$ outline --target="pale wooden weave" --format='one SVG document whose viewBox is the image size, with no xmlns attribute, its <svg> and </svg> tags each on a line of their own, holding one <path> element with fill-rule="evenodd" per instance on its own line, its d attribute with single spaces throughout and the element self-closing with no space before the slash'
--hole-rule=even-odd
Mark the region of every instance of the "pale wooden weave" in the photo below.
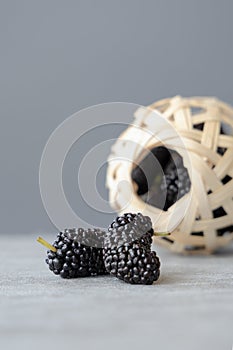
<svg viewBox="0 0 233 350">
<path fill-rule="evenodd" d="M 187 253 L 210 253 L 227 244 L 233 239 L 233 232 L 229 232 L 219 237 L 217 230 L 233 225 L 233 174 L 233 137 L 231 133 L 233 126 L 233 108 L 215 98 L 201 97 L 184 98 L 178 96 L 166 99 L 157 102 L 148 107 L 141 107 L 136 111 L 134 121 L 119 138 L 113 147 L 110 157 L 107 175 L 107 185 L 109 189 L 111 205 L 121 214 L 125 212 L 142 212 L 152 218 L 154 230 L 158 232 L 168 231 L 172 234 L 167 238 L 155 238 L 162 244 L 176 252 Z M 188 171 L 191 181 L 191 191 L 175 203 L 168 211 L 164 211 L 145 203 L 137 194 L 137 185 L 132 181 L 131 174 L 133 168 L 145 155 L 147 151 L 159 145 L 163 145 L 178 152 L 183 158 L 184 164 Z M 213 218 L 213 210 L 223 207 L 226 215 L 218 218 Z M 227 134 L 221 134 L 221 126 L 229 129 Z M 203 130 L 194 129 L 194 125 L 203 124 Z M 223 156 L 218 152 L 219 148 L 224 149 Z M 228 182 L 223 185 L 222 181 L 227 176 Z M 175 131 L 176 136 L 172 135 L 171 128 Z M 202 231 L 203 236 L 194 234 Z M 161 117 L 166 123 L 161 125 Z"/>
</svg>

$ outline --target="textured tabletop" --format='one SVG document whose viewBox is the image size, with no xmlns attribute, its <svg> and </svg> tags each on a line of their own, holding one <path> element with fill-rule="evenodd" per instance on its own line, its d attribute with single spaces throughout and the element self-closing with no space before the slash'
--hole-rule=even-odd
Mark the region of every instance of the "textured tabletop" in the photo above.
<svg viewBox="0 0 233 350">
<path fill-rule="evenodd" d="M 0 349 L 86 349 L 140 349 L 148 347 L 162 350 L 167 349 L 177 350 L 190 349 L 232 350 L 233 341 L 233 247 L 229 247 L 224 253 L 213 256 L 197 257 L 186 257 L 175 255 L 161 248 L 156 248 L 162 262 L 162 269 L 160 281 L 152 286 L 131 286 L 109 276 L 71 280 L 64 280 L 52 274 L 44 263 L 45 249 L 36 243 L 36 235 L 0 235 L 1 252 L 0 259 L 1 264 L 0 273 Z M 52 242 L 54 237 L 49 235 L 44 237 Z"/>
</svg>

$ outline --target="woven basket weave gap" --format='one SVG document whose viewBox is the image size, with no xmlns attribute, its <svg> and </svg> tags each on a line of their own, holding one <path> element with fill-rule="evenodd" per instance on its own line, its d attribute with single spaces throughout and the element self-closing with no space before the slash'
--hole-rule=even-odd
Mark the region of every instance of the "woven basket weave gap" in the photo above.
<svg viewBox="0 0 233 350">
<path fill-rule="evenodd" d="M 216 218 L 224 216 L 227 216 L 227 214 L 223 207 L 220 207 L 213 210 L 213 217 Z M 222 228 L 217 230 L 217 236 L 222 236 L 228 232 L 232 232 L 233 231 L 233 227 L 231 224 L 230 226 L 222 227 Z"/>
<path fill-rule="evenodd" d="M 227 175 L 220 181 L 224 184 L 225 184 L 232 180 L 232 177 L 228 175 Z"/>
<path fill-rule="evenodd" d="M 221 135 L 225 135 L 225 134 L 222 127 L 221 128 L 220 133 Z"/>
<path fill-rule="evenodd" d="M 192 232 L 191 235 L 194 236 L 199 236 L 203 237 L 204 236 L 204 232 L 202 231 L 198 231 L 200 232 Z"/>
<path fill-rule="evenodd" d="M 213 210 L 213 217 L 215 218 L 227 215 L 227 214 L 223 207 L 221 207 L 223 206 L 219 207 Z"/>
<path fill-rule="evenodd" d="M 203 245 L 199 246 L 186 246 L 184 247 L 185 251 L 189 252 L 200 251 L 205 250 L 205 246 Z"/>
<path fill-rule="evenodd" d="M 195 125 L 194 124 L 193 128 L 198 130 L 203 131 L 204 127 L 204 123 L 200 123 Z"/>
<path fill-rule="evenodd" d="M 217 236 L 222 236 L 227 234 L 228 232 L 228 234 L 233 232 L 233 226 L 231 225 L 232 226 L 223 227 L 222 229 L 218 229 L 217 232 Z"/>
<path fill-rule="evenodd" d="M 200 114 L 201 113 L 205 113 L 206 111 L 207 110 L 201 107 L 191 107 L 190 110 L 192 115 Z"/>
<path fill-rule="evenodd" d="M 222 157 L 224 155 L 227 149 L 228 148 L 221 147 L 217 147 L 217 153 L 221 155 Z"/>
</svg>

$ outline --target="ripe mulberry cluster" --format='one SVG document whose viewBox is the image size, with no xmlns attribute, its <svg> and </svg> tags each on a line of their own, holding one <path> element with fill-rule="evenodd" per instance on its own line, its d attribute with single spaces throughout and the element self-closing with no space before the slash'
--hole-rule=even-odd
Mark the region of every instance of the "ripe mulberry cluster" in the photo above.
<svg viewBox="0 0 233 350">
<path fill-rule="evenodd" d="M 47 253 L 47 257 L 46 262 L 49 266 L 49 268 L 54 274 L 59 275 L 63 278 L 72 278 L 93 276 L 106 274 L 106 271 L 103 260 L 103 249 L 101 247 L 104 235 L 104 234 L 101 230 L 68 229 L 63 232 L 59 233 L 52 247 L 56 248 L 56 252 L 49 250 Z"/>
<path fill-rule="evenodd" d="M 155 252 L 151 252 L 152 238 L 154 232 L 152 228 L 152 224 L 150 218 L 141 214 L 133 214 L 129 213 L 116 218 L 110 226 L 104 242 L 104 260 L 106 269 L 111 275 L 131 284 L 151 284 L 159 278 L 160 272 L 160 262 Z"/>
<path fill-rule="evenodd" d="M 155 252 L 151 251 L 152 239 L 154 233 L 150 218 L 139 213 L 137 214 L 128 213 L 116 218 L 109 227 L 107 233 L 98 229 L 67 229 L 58 234 L 57 238 L 52 246 L 41 238 L 38 240 L 49 248 L 47 255 L 46 262 L 53 273 L 59 275 L 63 278 L 73 278 L 103 275 L 108 273 L 113 276 L 128 283 L 135 284 L 151 284 L 159 278 L 160 272 L 160 262 Z"/>
</svg>

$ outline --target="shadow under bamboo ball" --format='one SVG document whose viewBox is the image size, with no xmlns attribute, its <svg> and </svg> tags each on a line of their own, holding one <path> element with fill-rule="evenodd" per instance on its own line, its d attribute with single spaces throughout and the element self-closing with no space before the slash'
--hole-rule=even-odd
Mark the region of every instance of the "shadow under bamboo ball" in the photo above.
<svg viewBox="0 0 233 350">
<path fill-rule="evenodd" d="M 215 252 L 218 248 L 228 245 L 233 239 L 233 138 L 232 134 L 233 126 L 233 108 L 225 103 L 213 97 L 197 97 L 183 98 L 179 96 L 161 100 L 147 107 L 141 107 L 136 110 L 133 122 L 120 136 L 113 146 L 108 161 L 107 179 L 106 183 L 109 190 L 110 202 L 113 208 L 120 214 L 127 212 L 140 212 L 151 217 L 155 232 L 170 232 L 170 236 L 155 238 L 157 242 L 175 252 L 189 254 L 203 254 Z M 146 203 L 142 194 L 148 191 L 148 187 L 152 178 L 156 178 L 156 171 L 161 171 L 168 156 L 178 155 L 187 171 L 190 181 L 190 190 L 166 210 L 162 208 Z M 140 188 L 132 175 L 133 171 L 137 170 L 151 151 L 156 155 L 156 160 L 161 169 L 151 166 L 151 171 L 146 175 L 148 184 L 144 184 L 144 188 Z"/>
</svg>

